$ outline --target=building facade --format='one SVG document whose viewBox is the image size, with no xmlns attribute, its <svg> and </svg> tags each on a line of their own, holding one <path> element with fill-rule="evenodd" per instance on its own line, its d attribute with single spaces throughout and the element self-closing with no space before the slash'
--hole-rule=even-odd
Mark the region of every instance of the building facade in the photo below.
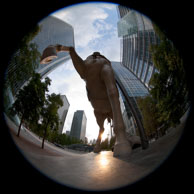
<svg viewBox="0 0 194 194">
<path fill-rule="evenodd" d="M 68 110 L 70 105 L 66 96 L 67 95 L 62 95 L 60 96 L 63 102 L 63 106 L 58 109 L 59 120 L 60 122 L 58 132 L 60 134 L 62 134 L 64 125 Z"/>
<path fill-rule="evenodd" d="M 120 19 L 117 24 L 118 28 L 118 36 L 121 37 L 121 57 L 122 65 L 131 71 L 141 82 L 146 87 L 150 90 L 150 86 L 149 82 L 151 77 L 157 69 L 155 68 L 152 60 L 152 56 L 150 50 L 150 44 L 159 44 L 160 41 L 154 30 L 153 24 L 150 19 L 136 11 L 119 5 L 117 8 L 119 17 Z"/>
<path fill-rule="evenodd" d="M 150 19 L 136 11 L 120 5 L 118 5 L 117 10 L 119 18 L 117 25 L 118 31 L 118 35 L 121 39 L 121 65 L 111 63 L 114 70 L 118 88 L 119 88 L 119 92 L 124 104 L 125 112 L 123 112 L 124 117 L 124 121 L 128 123 L 125 124 L 132 129 L 134 128 L 138 129 L 139 135 L 141 139 L 142 144 L 142 148 L 145 149 L 148 147 L 148 142 L 143 125 L 143 120 L 142 115 L 137 103 L 137 98 L 147 96 L 151 87 L 149 82 L 152 76 L 157 70 L 154 66 L 152 60 L 152 56 L 150 50 L 150 46 L 153 44 L 159 44 L 160 41 L 155 32 L 154 27 Z"/>
<path fill-rule="evenodd" d="M 71 127 L 70 136 L 76 138 L 80 140 L 83 140 L 84 143 L 85 139 L 86 131 L 87 120 L 86 116 L 83 110 L 77 110 L 74 114 L 74 115 Z"/>
<path fill-rule="evenodd" d="M 33 40 L 32 42 L 36 43 L 38 47 L 38 51 L 42 54 L 43 51 L 47 46 L 59 44 L 67 46 L 73 46 L 74 48 L 74 32 L 73 27 L 69 24 L 51 15 L 40 21 L 39 25 L 41 30 Z M 49 73 L 62 64 L 66 61 L 70 59 L 70 55 L 66 52 L 60 52 L 59 54 L 58 52 L 58 57 L 49 63 L 47 64 L 39 64 L 39 67 L 35 70 L 39 73 L 40 73 L 43 78 Z"/>
<path fill-rule="evenodd" d="M 66 135 L 69 136 L 70 136 L 70 131 L 66 131 Z"/>
<path fill-rule="evenodd" d="M 138 122 L 136 117 L 138 117 L 140 123 L 142 126 L 142 116 L 137 103 L 137 98 L 146 96 L 149 94 L 148 90 L 133 73 L 126 68 L 126 67 L 122 66 L 120 62 L 111 62 L 118 88 L 120 96 L 121 111 L 122 111 L 123 118 L 126 128 L 126 132 L 131 135 L 135 135 L 139 134 L 139 131 L 137 123 Z"/>
</svg>

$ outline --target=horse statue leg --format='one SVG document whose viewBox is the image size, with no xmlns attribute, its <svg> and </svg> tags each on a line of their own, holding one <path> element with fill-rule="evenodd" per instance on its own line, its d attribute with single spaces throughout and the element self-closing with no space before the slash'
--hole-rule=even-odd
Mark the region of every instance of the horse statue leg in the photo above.
<svg viewBox="0 0 194 194">
<path fill-rule="evenodd" d="M 101 75 L 106 87 L 107 91 L 107 92 L 111 106 L 113 115 L 113 126 L 114 132 L 116 136 L 116 141 L 114 147 L 114 152 L 113 156 L 116 157 L 122 157 L 129 156 L 132 150 L 131 146 L 126 137 L 125 127 L 124 122 L 122 116 L 120 105 L 118 89 L 117 89 L 113 71 L 111 67 L 107 65 L 105 65 L 102 70 Z"/>
<path fill-rule="evenodd" d="M 99 134 L 97 139 L 96 144 L 94 148 L 94 153 L 99 153 L 101 150 L 100 145 L 102 137 L 102 135 L 104 131 L 104 121 L 106 118 L 104 114 L 103 116 L 103 113 L 98 112 L 94 110 L 94 112 L 96 119 L 98 125 L 100 129 L 99 130 Z"/>
</svg>

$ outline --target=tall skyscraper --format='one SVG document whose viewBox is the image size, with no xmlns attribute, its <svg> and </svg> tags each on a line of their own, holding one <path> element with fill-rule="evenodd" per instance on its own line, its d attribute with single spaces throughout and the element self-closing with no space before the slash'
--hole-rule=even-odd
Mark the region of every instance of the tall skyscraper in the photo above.
<svg viewBox="0 0 194 194">
<path fill-rule="evenodd" d="M 87 120 L 86 116 L 83 110 L 77 110 L 74 114 L 74 115 L 71 127 L 70 136 L 85 141 L 86 128 Z"/>
<path fill-rule="evenodd" d="M 152 56 L 149 48 L 151 44 L 158 44 L 160 41 L 154 30 L 153 24 L 150 19 L 136 11 L 119 5 L 118 7 L 118 12 L 120 19 L 118 22 L 118 36 L 122 38 L 121 41 L 121 57 L 122 65 L 128 69 L 149 89 L 150 87 L 149 82 L 152 75 L 157 70 L 154 66 L 152 60 Z"/>
<path fill-rule="evenodd" d="M 34 42 L 38 45 L 38 49 L 41 55 L 43 51 L 47 46 L 52 45 L 61 44 L 67 46 L 74 46 L 74 34 L 73 27 L 69 24 L 53 16 L 48 16 L 39 23 L 41 30 L 38 35 L 34 38 L 32 42 Z M 39 64 L 39 66 L 36 71 L 42 75 L 43 79 L 49 73 L 62 64 L 69 59 L 70 59 L 70 55 L 66 52 L 60 52 L 62 53 L 58 53 L 58 57 L 49 63 L 47 64 Z"/>
<path fill-rule="evenodd" d="M 143 149 L 148 147 L 148 142 L 143 125 L 143 120 L 141 112 L 139 108 L 136 100 L 137 98 L 147 96 L 151 87 L 149 84 L 151 77 L 157 69 L 154 66 L 150 49 L 150 44 L 159 44 L 160 41 L 155 32 L 151 20 L 138 12 L 123 6 L 117 6 L 119 18 L 120 18 L 117 24 L 118 30 L 118 35 L 121 39 L 121 65 L 114 63 L 112 65 L 119 90 L 120 95 L 123 101 L 124 109 L 123 114 L 124 120 L 126 124 L 130 129 L 134 129 L 134 126 L 136 126 L 138 130 L 141 140 Z M 134 134 L 133 131 L 135 130 L 130 130 L 129 133 Z"/>
<path fill-rule="evenodd" d="M 63 106 L 58 109 L 58 113 L 60 121 L 58 133 L 61 134 L 62 134 L 64 125 L 68 110 L 70 105 L 67 99 L 66 95 L 62 95 L 60 96 L 63 102 Z"/>
</svg>

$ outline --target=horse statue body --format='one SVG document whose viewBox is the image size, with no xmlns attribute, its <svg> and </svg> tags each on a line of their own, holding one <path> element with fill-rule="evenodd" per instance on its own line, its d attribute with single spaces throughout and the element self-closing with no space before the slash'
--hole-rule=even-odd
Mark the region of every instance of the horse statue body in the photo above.
<svg viewBox="0 0 194 194">
<path fill-rule="evenodd" d="M 122 156 L 126 156 L 130 155 L 132 149 L 130 144 L 126 136 L 124 121 L 123 120 L 120 106 L 119 95 L 114 76 L 113 70 L 111 66 L 111 62 L 105 57 L 98 52 L 95 52 L 84 60 L 79 56 L 73 47 L 69 47 L 61 45 L 54 45 L 56 46 L 49 45 L 43 52 L 41 60 L 42 64 L 50 62 L 52 59 L 57 57 L 57 52 L 69 52 L 74 66 L 81 78 L 85 81 L 88 99 L 93 107 L 96 120 L 99 127 L 99 134 L 94 148 L 94 152 L 97 153 L 101 151 L 100 147 L 101 139 L 102 135 L 104 131 L 104 123 L 105 119 L 113 120 L 113 128 L 116 138 L 113 156 L 116 157 Z"/>
</svg>

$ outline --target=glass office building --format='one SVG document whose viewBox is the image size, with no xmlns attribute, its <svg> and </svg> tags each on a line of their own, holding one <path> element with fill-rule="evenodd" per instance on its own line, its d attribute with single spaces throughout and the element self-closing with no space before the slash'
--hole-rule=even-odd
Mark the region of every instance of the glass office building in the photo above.
<svg viewBox="0 0 194 194">
<path fill-rule="evenodd" d="M 147 89 L 134 74 L 130 71 L 124 66 L 122 66 L 120 62 L 111 62 L 112 66 L 113 69 L 115 73 L 116 79 L 117 80 L 121 82 L 124 88 L 127 92 L 128 96 L 133 98 L 134 97 L 143 97 L 149 94 Z"/>
<path fill-rule="evenodd" d="M 85 114 L 83 110 L 77 110 L 74 114 L 74 115 L 71 127 L 70 136 L 73 137 L 77 138 L 77 139 L 85 141 L 86 129 L 87 119 Z"/>
<path fill-rule="evenodd" d="M 117 81 L 121 95 L 124 100 L 126 110 L 129 110 L 128 113 L 129 118 L 134 118 L 133 120 L 138 130 L 141 140 L 143 149 L 148 147 L 148 142 L 143 125 L 141 112 L 138 106 L 136 99 L 139 97 L 143 97 L 149 94 L 149 90 L 151 87 L 149 83 L 151 77 L 157 70 L 154 66 L 152 59 L 152 55 L 150 51 L 150 45 L 155 44 L 159 44 L 160 41 L 155 32 L 151 20 L 142 14 L 138 12 L 123 6 L 117 5 L 117 10 L 119 18 L 117 25 L 118 31 L 118 35 L 121 39 L 121 64 L 119 67 L 117 64 L 117 74 L 115 71 L 115 77 Z M 113 63 L 113 69 L 115 70 L 114 66 L 116 67 Z M 131 112 L 131 117 L 129 116 Z"/>
<path fill-rule="evenodd" d="M 122 65 L 128 69 L 143 83 L 145 87 L 150 88 L 149 82 L 152 75 L 156 70 L 152 61 L 152 57 L 151 53 L 149 49 L 151 44 L 158 44 L 160 41 L 156 34 L 152 23 L 150 19 L 136 11 L 119 5 L 117 8 L 119 17 L 120 19 L 117 24 L 118 28 L 118 36 L 121 37 L 121 57 Z"/>
<path fill-rule="evenodd" d="M 58 133 L 61 134 L 62 134 L 65 121 L 68 111 L 70 105 L 66 96 L 67 95 L 62 95 L 60 96 L 63 102 L 63 106 L 58 109 L 59 121 L 60 122 L 59 127 Z"/>
<path fill-rule="evenodd" d="M 135 115 L 139 118 L 141 126 L 142 124 L 142 116 L 137 104 L 136 99 L 140 97 L 144 97 L 148 95 L 149 94 L 148 90 L 133 73 L 126 68 L 127 67 L 122 66 L 120 62 L 111 62 L 118 88 L 120 96 L 121 108 L 123 117 L 126 127 L 126 132 L 127 132 L 131 135 L 137 135 L 135 134 L 139 131 L 138 128 L 137 123 Z"/>
<path fill-rule="evenodd" d="M 74 32 L 73 27 L 69 24 L 53 16 L 48 16 L 39 23 L 41 30 L 38 35 L 34 38 L 32 42 L 36 43 L 38 46 L 38 51 L 42 54 L 43 51 L 47 46 L 59 44 L 67 46 L 73 46 L 74 48 Z M 69 59 L 70 59 L 70 55 L 66 52 L 60 52 L 59 54 L 58 52 L 58 57 L 51 62 L 47 64 L 39 64 L 39 66 L 36 71 L 42 75 L 43 79 L 49 73 L 62 64 Z"/>
</svg>

